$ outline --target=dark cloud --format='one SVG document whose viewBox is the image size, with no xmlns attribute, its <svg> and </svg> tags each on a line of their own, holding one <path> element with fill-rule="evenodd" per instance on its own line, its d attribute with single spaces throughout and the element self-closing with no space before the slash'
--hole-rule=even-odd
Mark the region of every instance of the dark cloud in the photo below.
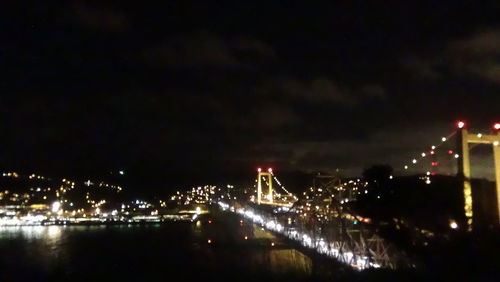
<svg viewBox="0 0 500 282">
<path fill-rule="evenodd" d="M 420 58 L 405 58 L 403 64 L 404 68 L 409 72 L 410 77 L 417 79 L 432 80 L 436 80 L 443 77 L 442 76 L 439 70 L 439 62 L 434 62 L 433 60 Z"/>
<path fill-rule="evenodd" d="M 0 156 L 6 167 L 15 166 L 23 168 L 51 167 L 55 170 L 79 171 L 89 167 L 96 170 L 125 166 L 144 171 L 152 178 L 162 179 L 171 174 L 225 175 L 225 171 L 246 171 L 261 163 L 273 163 L 283 170 L 297 169 L 302 171 L 342 169 L 346 175 L 357 175 L 362 168 L 373 163 L 388 163 L 399 166 L 451 130 L 456 119 L 465 119 L 475 125 L 487 125 L 499 115 L 493 106 L 500 104 L 498 71 L 499 55 L 498 1 L 487 1 L 481 5 L 455 1 L 407 3 L 356 3 L 351 1 L 289 5 L 267 1 L 262 4 L 230 1 L 217 4 L 164 1 L 153 6 L 123 0 L 120 5 L 88 1 L 58 4 L 40 3 L 17 7 L 2 18 L 6 40 L 0 55 L 7 74 L 0 77 L 3 94 L 0 98 L 1 132 L 5 133 L 0 141 Z"/>
<path fill-rule="evenodd" d="M 129 21 L 127 18 L 125 13 L 109 8 L 87 5 L 83 3 L 80 3 L 73 6 L 73 10 L 72 17 L 77 23 L 87 28 L 99 31 L 110 32 L 121 32 L 126 30 L 129 26 Z"/>
<path fill-rule="evenodd" d="M 500 28 L 496 29 L 486 30 L 481 30 L 477 32 L 472 35 L 462 39 L 456 40 L 452 42 L 450 48 L 455 51 L 457 56 L 466 57 L 464 56 L 474 57 L 480 57 L 499 55 L 500 53 Z"/>
<path fill-rule="evenodd" d="M 154 65 L 176 68 L 186 69 L 242 69 L 253 68 L 254 66 L 266 63 L 273 59 L 274 55 L 274 51 L 271 46 L 261 41 L 249 37 L 241 36 L 229 39 L 225 39 L 216 34 L 202 31 L 190 34 L 186 34 L 173 37 L 166 39 L 157 46 L 150 48 L 144 52 L 147 60 Z"/>
<path fill-rule="evenodd" d="M 494 83 L 500 84 L 500 28 L 486 31 L 480 31 L 466 38 L 454 41 L 450 43 L 449 51 L 451 58 L 451 66 L 458 74 L 467 75 L 473 75 Z"/>
<path fill-rule="evenodd" d="M 331 79 L 323 77 L 316 78 L 309 80 L 303 80 L 289 77 L 287 78 L 279 78 L 269 81 L 263 81 L 256 92 L 266 96 L 283 96 L 299 104 L 307 103 L 328 105 L 334 107 L 346 107 L 350 108 L 359 106 L 362 101 L 367 98 L 373 98 L 377 100 L 384 99 L 386 94 L 385 90 L 382 86 L 376 85 L 367 85 L 357 88 L 352 88 L 345 86 L 340 86 L 338 83 Z"/>
<path fill-rule="evenodd" d="M 485 30 L 480 30 L 473 32 L 473 34 L 458 38 L 452 38 L 447 42 L 445 47 L 437 51 L 434 56 L 419 58 L 413 58 L 405 59 L 403 64 L 412 74 L 419 78 L 433 80 L 454 77 L 464 79 L 478 78 L 496 84 L 500 83 L 500 28 Z"/>
</svg>

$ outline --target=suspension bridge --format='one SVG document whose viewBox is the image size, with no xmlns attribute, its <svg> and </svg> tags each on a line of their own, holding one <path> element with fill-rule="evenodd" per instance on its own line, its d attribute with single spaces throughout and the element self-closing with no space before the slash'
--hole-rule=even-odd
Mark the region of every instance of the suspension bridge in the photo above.
<svg viewBox="0 0 500 282">
<path fill-rule="evenodd" d="M 368 193 L 367 183 L 358 178 L 345 181 L 337 174 L 319 174 L 314 177 L 313 185 L 300 195 L 293 194 L 278 180 L 272 168 L 264 169 L 258 167 L 253 192 L 246 202 L 218 203 L 225 209 L 230 209 L 272 230 L 299 242 L 303 245 L 359 269 L 374 267 L 394 268 L 413 265 L 410 259 L 391 242 L 380 236 L 378 226 L 373 224 L 371 218 L 361 216 L 348 205 L 361 195 Z M 463 212 L 466 230 L 472 231 L 474 226 L 473 198 L 470 153 L 479 143 L 493 146 L 494 169 L 496 178 L 496 211 L 489 211 L 496 214 L 496 224 L 500 223 L 500 123 L 494 123 L 489 132 L 481 133 L 470 130 L 465 122 L 457 121 L 454 131 L 440 138 L 438 145 L 430 145 L 407 163 L 400 166 L 402 174 L 416 174 L 426 184 L 431 184 L 434 177 L 441 175 L 453 175 L 460 182 L 463 193 Z M 423 236 L 435 236 L 430 230 L 415 228 L 417 233 Z M 398 227 L 406 223 L 401 219 L 394 219 Z M 458 225 L 454 220 L 449 227 L 456 229 Z M 390 175 L 390 180 L 395 176 Z"/>
</svg>

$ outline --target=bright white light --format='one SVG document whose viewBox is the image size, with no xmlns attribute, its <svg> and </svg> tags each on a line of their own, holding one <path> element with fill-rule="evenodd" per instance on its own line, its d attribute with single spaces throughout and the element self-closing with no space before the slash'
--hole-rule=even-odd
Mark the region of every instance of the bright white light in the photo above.
<svg viewBox="0 0 500 282">
<path fill-rule="evenodd" d="M 493 144 L 495 146 L 499 146 L 500 142 L 499 144 L 499 141 L 494 141 Z"/>
<path fill-rule="evenodd" d="M 435 148 L 437 147 L 433 145 L 431 148 L 433 150 L 437 149 Z"/>
<path fill-rule="evenodd" d="M 442 137 L 441 139 L 443 143 L 444 142 L 447 140 L 446 137 Z"/>
<path fill-rule="evenodd" d="M 61 230 L 62 231 L 60 226 L 56 226 L 52 225 L 53 226 L 49 226 L 47 230 L 47 234 L 50 239 L 54 239 L 58 238 L 61 234 Z"/>
<path fill-rule="evenodd" d="M 405 164 L 404 169 L 407 170 L 408 168 L 407 164 L 406 166 Z"/>
<path fill-rule="evenodd" d="M 52 204 L 52 209 L 51 207 L 52 212 L 57 213 L 59 210 L 61 206 L 61 203 L 57 201 Z"/>
<path fill-rule="evenodd" d="M 268 223 L 267 221 L 266 227 L 270 229 L 274 229 L 276 225 L 274 221 L 269 221 Z"/>
<path fill-rule="evenodd" d="M 454 156 L 455 158 L 459 158 L 459 154 L 455 154 Z"/>
<path fill-rule="evenodd" d="M 196 214 L 201 214 L 201 208 L 200 207 L 196 207 Z"/>
<path fill-rule="evenodd" d="M 120 170 L 119 173 L 120 175 L 124 175 L 124 171 L 122 170 Z"/>
<path fill-rule="evenodd" d="M 478 138 L 482 138 L 482 134 L 480 133 L 478 133 L 477 136 Z"/>
<path fill-rule="evenodd" d="M 423 157 L 427 156 L 425 155 L 427 154 L 423 152 L 421 155 Z"/>
<path fill-rule="evenodd" d="M 450 228 L 455 229 L 459 228 L 458 227 L 458 224 L 454 221 L 453 220 L 450 224 Z"/>
<path fill-rule="evenodd" d="M 414 158 L 412 161 L 413 164 L 416 164 L 417 162 L 416 158 L 415 160 Z"/>
</svg>

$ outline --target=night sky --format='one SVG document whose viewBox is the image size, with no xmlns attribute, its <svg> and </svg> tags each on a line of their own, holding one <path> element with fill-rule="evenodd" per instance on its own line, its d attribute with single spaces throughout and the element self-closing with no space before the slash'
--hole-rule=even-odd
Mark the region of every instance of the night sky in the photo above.
<svg viewBox="0 0 500 282">
<path fill-rule="evenodd" d="M 78 175 L 106 173 L 123 169 L 129 174 L 165 183 L 176 183 L 181 177 L 187 183 L 200 184 L 229 179 L 234 175 L 252 175 L 258 165 L 272 165 L 278 171 L 332 171 L 338 167 L 345 176 L 358 175 L 366 166 L 385 162 L 399 168 L 414 155 L 452 131 L 457 118 L 467 120 L 473 127 L 486 128 L 500 117 L 500 1 L 445 1 L 379 1 L 330 1 L 326 4 L 322 1 L 229 1 L 113 1 L 13 1 L 0 17 L 0 60 L 2 68 L 0 79 L 0 167 L 4 169 Z M 478 176 L 492 173 L 484 170 Z"/>
</svg>

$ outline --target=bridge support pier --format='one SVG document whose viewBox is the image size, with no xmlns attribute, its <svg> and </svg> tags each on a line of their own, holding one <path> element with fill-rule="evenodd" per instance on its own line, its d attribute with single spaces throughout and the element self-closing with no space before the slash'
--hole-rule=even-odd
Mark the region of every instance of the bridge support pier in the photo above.
<svg viewBox="0 0 500 282">
<path fill-rule="evenodd" d="M 495 165 L 496 185 L 496 194 L 497 200 L 498 216 L 499 224 L 500 222 L 500 144 L 496 143 L 496 144 L 498 144 L 493 146 L 494 158 Z"/>
<path fill-rule="evenodd" d="M 458 174 L 462 179 L 463 183 L 464 201 L 464 210 L 467 221 L 468 231 L 472 231 L 473 217 L 472 203 L 473 201 L 472 196 L 470 162 L 469 143 L 477 144 L 489 144 L 493 145 L 493 149 L 495 164 L 496 188 L 497 206 L 498 204 L 497 213 L 499 222 L 500 224 L 500 136 L 498 133 L 489 135 L 485 134 L 470 134 L 466 128 L 460 128 L 458 136 L 458 147 L 460 151 L 460 159 L 458 163 Z"/>
<path fill-rule="evenodd" d="M 261 205 L 262 199 L 262 177 L 267 177 L 268 188 L 267 199 L 269 203 L 273 203 L 273 198 L 272 177 L 272 169 L 268 172 L 262 172 L 259 168 L 258 172 L 257 187 L 257 204 Z"/>
</svg>

